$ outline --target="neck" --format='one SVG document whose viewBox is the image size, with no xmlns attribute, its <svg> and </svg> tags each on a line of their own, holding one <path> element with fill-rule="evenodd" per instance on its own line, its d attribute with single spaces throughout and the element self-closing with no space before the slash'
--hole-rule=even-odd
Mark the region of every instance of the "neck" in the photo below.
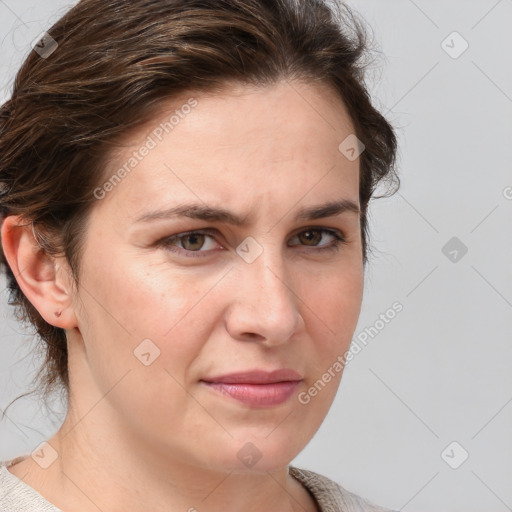
<svg viewBox="0 0 512 512">
<path fill-rule="evenodd" d="M 91 436 L 92 422 L 85 415 L 80 422 L 70 410 L 60 431 L 48 442 L 60 455 L 48 469 L 41 469 L 30 457 L 24 461 L 25 466 L 22 470 L 23 480 L 63 511 L 86 512 L 95 512 L 99 510 L 143 512 L 150 510 L 157 512 L 179 511 L 238 512 L 242 510 L 249 512 L 309 512 L 317 510 L 314 500 L 307 490 L 288 473 L 288 465 L 271 472 L 249 472 L 222 471 L 189 464 L 182 460 L 178 460 L 163 451 L 156 453 L 142 441 L 136 440 L 134 436 L 105 431 Z"/>
</svg>

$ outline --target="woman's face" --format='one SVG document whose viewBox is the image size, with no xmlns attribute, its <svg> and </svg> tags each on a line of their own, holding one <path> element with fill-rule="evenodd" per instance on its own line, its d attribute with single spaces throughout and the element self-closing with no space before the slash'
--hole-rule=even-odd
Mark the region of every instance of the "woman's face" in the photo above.
<svg viewBox="0 0 512 512">
<path fill-rule="evenodd" d="M 77 321 L 70 344 L 71 404 L 85 413 L 101 399 L 94 422 L 96 428 L 118 432 L 118 439 L 133 440 L 133 450 L 197 467 L 241 471 L 268 471 L 286 465 L 300 452 L 320 426 L 334 398 L 341 376 L 339 360 L 348 348 L 357 323 L 362 298 L 363 272 L 359 208 L 359 161 L 338 148 L 354 130 L 345 108 L 328 87 L 285 82 L 266 88 L 231 87 L 225 94 L 190 94 L 168 105 L 170 110 L 130 136 L 126 148 L 118 152 L 107 176 L 107 181 L 132 158 L 137 158 L 103 190 L 92 212 L 85 241 L 78 293 L 73 302 Z M 357 209 L 332 210 L 307 217 L 326 203 L 352 202 Z M 182 215 L 164 213 L 179 206 Z M 164 126 L 176 109 L 180 115 Z M 336 246 L 336 233 L 345 240 Z M 293 370 L 271 376 L 275 370 Z"/>
</svg>

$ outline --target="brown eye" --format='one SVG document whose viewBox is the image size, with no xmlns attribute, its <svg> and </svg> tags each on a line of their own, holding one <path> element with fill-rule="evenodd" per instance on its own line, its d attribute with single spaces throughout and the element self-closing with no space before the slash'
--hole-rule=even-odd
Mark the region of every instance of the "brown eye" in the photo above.
<svg viewBox="0 0 512 512">
<path fill-rule="evenodd" d="M 299 243 L 298 245 L 308 246 L 317 251 L 335 251 L 339 249 L 341 245 L 347 243 L 343 234 L 331 229 L 321 228 L 310 228 L 303 231 L 293 237 L 298 239 Z M 333 238 L 332 243 L 323 244 L 319 244 L 325 234 Z"/>
<path fill-rule="evenodd" d="M 304 243 L 306 245 L 312 245 L 314 246 L 318 244 L 322 238 L 322 231 L 320 230 L 306 230 L 308 231 L 304 231 L 298 235 L 300 241 Z"/>
<path fill-rule="evenodd" d="M 159 241 L 158 245 L 169 251 L 188 257 L 204 257 L 209 255 L 215 247 L 223 249 L 221 245 L 217 243 L 214 237 L 214 230 L 208 231 L 194 231 L 168 237 Z"/>
<path fill-rule="evenodd" d="M 206 235 L 199 233 L 193 233 L 184 236 L 180 238 L 183 248 L 187 250 L 194 251 L 201 249 L 204 243 L 204 239 Z"/>
</svg>

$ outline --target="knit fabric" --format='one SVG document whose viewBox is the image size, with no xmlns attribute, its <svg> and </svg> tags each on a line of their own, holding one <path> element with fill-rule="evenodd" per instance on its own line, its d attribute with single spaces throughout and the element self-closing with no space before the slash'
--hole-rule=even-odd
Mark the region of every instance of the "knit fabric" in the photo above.
<svg viewBox="0 0 512 512">
<path fill-rule="evenodd" d="M 310 492 L 317 502 L 321 512 L 394 512 L 394 511 L 380 507 L 361 497 L 347 490 L 340 485 L 326 477 L 312 471 L 296 468 L 290 465 L 289 472 L 295 478 Z M 63 512 L 49 502 L 34 489 L 8 471 L 7 467 L 27 457 L 27 455 L 0 462 L 0 512 Z"/>
</svg>

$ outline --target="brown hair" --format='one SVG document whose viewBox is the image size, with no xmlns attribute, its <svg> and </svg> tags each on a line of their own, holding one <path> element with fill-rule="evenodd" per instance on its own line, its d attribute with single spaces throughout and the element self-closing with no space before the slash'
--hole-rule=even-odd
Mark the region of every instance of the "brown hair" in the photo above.
<svg viewBox="0 0 512 512">
<path fill-rule="evenodd" d="M 97 200 L 93 192 L 104 180 L 106 165 L 120 136 L 150 120 L 163 103 L 187 91 L 217 91 L 230 82 L 263 86 L 283 80 L 324 83 L 332 87 L 347 107 L 358 137 L 366 147 L 360 158 L 360 195 L 363 262 L 367 262 L 368 245 L 367 206 L 379 182 L 388 180 L 401 185 L 395 170 L 396 140 L 392 127 L 372 105 L 365 81 L 366 63 L 362 61 L 368 54 L 367 34 L 364 25 L 346 5 L 312 0 L 82 0 L 49 29 L 44 48 L 57 45 L 52 54 L 44 55 L 35 49 L 29 54 L 16 76 L 12 96 L 0 109 L 0 222 L 8 215 L 20 215 L 32 226 L 41 249 L 51 256 L 64 255 L 69 262 L 75 284 L 78 284 L 80 253 L 85 234 L 88 215 Z M 0 264 L 5 266 L 11 303 L 15 305 L 18 320 L 28 322 L 44 343 L 46 359 L 37 376 L 38 390 L 45 399 L 56 387 L 69 393 L 66 335 L 64 330 L 48 324 L 23 294 L 0 249 Z"/>
</svg>

